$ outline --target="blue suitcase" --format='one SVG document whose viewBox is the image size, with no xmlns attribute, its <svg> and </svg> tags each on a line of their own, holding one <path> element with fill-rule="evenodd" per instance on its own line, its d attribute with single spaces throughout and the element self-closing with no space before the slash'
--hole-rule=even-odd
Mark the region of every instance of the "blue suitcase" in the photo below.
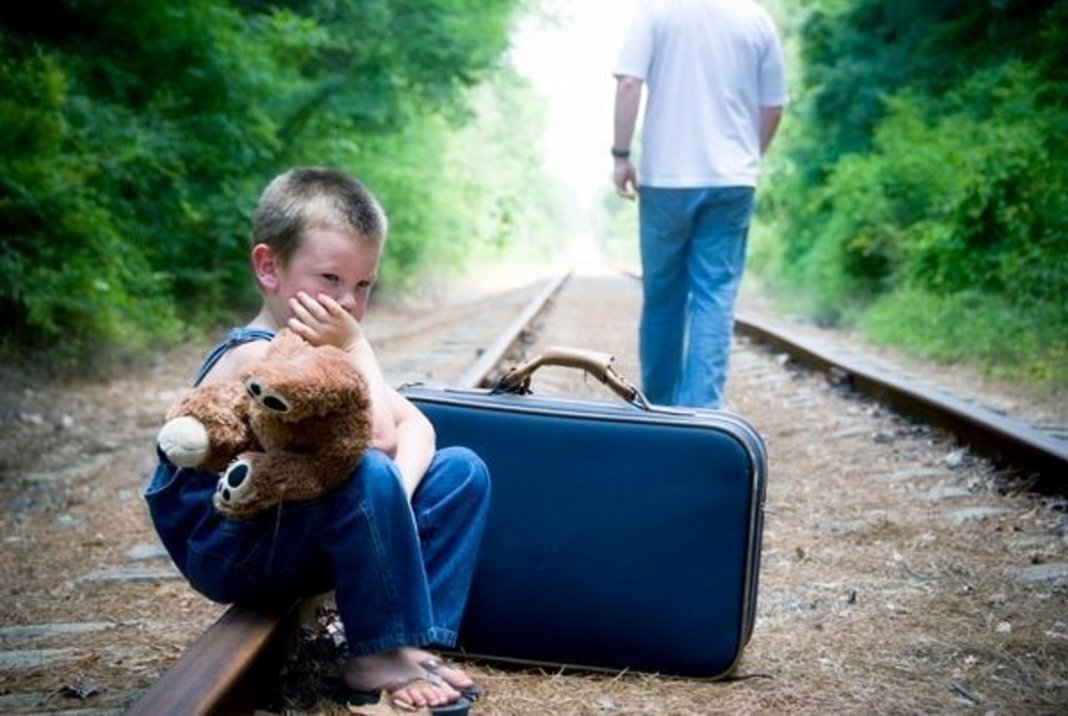
<svg viewBox="0 0 1068 716">
<path fill-rule="evenodd" d="M 489 467 L 492 484 L 491 507 L 458 648 L 470 656 L 505 662 L 617 671 L 632 670 L 692 677 L 722 677 L 733 670 L 752 631 L 755 616 L 766 476 L 766 454 L 761 438 L 745 420 L 725 412 L 670 409 L 650 406 L 636 389 L 612 369 L 610 355 L 566 349 L 551 351 L 510 371 L 493 388 L 472 390 L 405 386 L 400 390 L 426 414 L 436 429 L 439 447 L 463 445 L 478 451 Z M 626 403 L 539 397 L 529 394 L 530 376 L 542 365 L 565 365 L 588 371 L 625 398 Z"/>
</svg>

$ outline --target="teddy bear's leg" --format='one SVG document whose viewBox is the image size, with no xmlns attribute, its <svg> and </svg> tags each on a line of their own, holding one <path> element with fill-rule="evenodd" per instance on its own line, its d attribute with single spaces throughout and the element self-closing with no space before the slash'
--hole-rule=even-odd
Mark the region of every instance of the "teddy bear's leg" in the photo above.
<svg viewBox="0 0 1068 716">
<path fill-rule="evenodd" d="M 218 482 L 213 502 L 220 512 L 233 518 L 242 518 L 269 507 L 283 500 L 305 500 L 319 497 L 348 478 L 355 466 L 351 460 L 282 452 L 274 453 L 245 453 L 232 463 Z"/>
<path fill-rule="evenodd" d="M 230 464 L 220 478 L 217 484 L 213 502 L 217 509 L 225 515 L 234 518 L 243 518 L 278 501 L 271 498 L 269 490 L 264 490 L 265 485 L 259 465 L 263 457 L 263 453 L 244 453 Z"/>
<path fill-rule="evenodd" d="M 256 467 L 272 477 L 272 488 L 280 500 L 306 500 L 319 497 L 335 488 L 348 479 L 358 463 L 358 459 L 342 456 L 281 452 L 267 452 Z"/>
</svg>

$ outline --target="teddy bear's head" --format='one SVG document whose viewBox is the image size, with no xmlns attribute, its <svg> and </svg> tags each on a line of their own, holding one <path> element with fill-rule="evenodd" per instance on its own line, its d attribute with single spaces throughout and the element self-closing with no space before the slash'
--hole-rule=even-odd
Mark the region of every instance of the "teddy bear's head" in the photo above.
<svg viewBox="0 0 1068 716">
<path fill-rule="evenodd" d="M 371 438 L 370 396 L 362 374 L 343 350 L 329 346 L 314 347 L 285 328 L 272 341 L 262 359 L 249 365 L 236 380 L 225 380 L 196 387 L 171 408 L 157 441 L 160 452 L 177 467 L 223 472 L 213 501 L 219 512 L 234 518 L 248 517 L 283 500 L 305 500 L 320 497 L 346 480 L 358 463 Z"/>
<path fill-rule="evenodd" d="M 242 372 L 241 377 L 249 397 L 277 421 L 288 423 L 299 422 L 309 417 L 330 415 L 347 406 L 366 402 L 366 389 L 360 375 L 344 352 L 331 346 L 313 347 L 291 332 L 283 331 L 276 337 L 262 360 L 248 367 Z"/>
</svg>

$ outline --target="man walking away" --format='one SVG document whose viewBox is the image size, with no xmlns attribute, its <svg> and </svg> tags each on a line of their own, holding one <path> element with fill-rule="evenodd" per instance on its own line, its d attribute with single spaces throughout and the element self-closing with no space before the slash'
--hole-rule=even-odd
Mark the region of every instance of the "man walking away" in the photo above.
<svg viewBox="0 0 1068 716">
<path fill-rule="evenodd" d="M 643 304 L 639 332 L 642 384 L 648 399 L 657 404 L 719 408 L 722 404 L 734 317 L 734 303 L 745 263 L 746 243 L 762 156 L 775 135 L 787 97 L 780 37 L 767 11 L 753 0 L 652 0 L 640 4 L 613 73 L 617 80 L 614 123 L 614 181 L 619 195 L 633 199 L 639 195 L 640 252 L 643 272 Z M 649 87 L 643 121 L 640 174 L 630 160 L 630 150 L 644 86 Z"/>
</svg>

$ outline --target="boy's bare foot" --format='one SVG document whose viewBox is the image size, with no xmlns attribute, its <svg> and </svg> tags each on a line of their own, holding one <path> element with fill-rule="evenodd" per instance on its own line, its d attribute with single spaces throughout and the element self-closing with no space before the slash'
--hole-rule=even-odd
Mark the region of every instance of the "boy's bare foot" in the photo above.
<svg viewBox="0 0 1068 716">
<path fill-rule="evenodd" d="M 350 658 L 343 671 L 343 681 L 348 688 L 358 691 L 384 691 L 394 702 L 415 708 L 443 706 L 456 701 L 461 697 L 459 691 L 452 687 L 444 673 L 439 679 L 419 665 L 419 655 L 428 653 L 408 648 L 403 648 L 370 655 Z"/>
<path fill-rule="evenodd" d="M 414 659 L 423 669 L 432 674 L 438 676 L 454 689 L 460 692 L 465 692 L 477 688 L 473 679 L 460 669 L 456 664 L 446 661 L 431 653 L 420 649 L 411 649 Z"/>
</svg>

